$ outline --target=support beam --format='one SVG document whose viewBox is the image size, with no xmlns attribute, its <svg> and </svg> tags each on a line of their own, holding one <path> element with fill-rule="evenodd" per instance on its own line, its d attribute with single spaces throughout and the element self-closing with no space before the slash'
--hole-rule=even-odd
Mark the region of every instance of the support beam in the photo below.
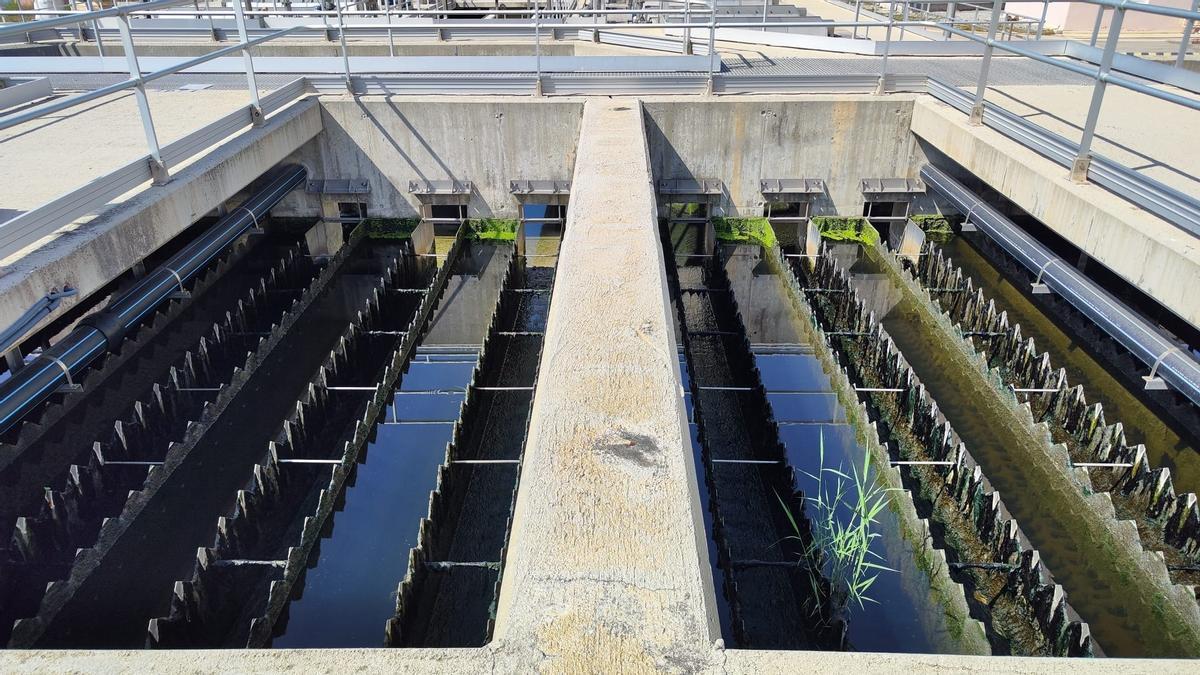
<svg viewBox="0 0 1200 675">
<path fill-rule="evenodd" d="M 586 102 L 573 178 L 572 202 L 559 259 L 561 270 L 550 312 L 498 609 L 495 639 L 533 659 L 525 664 L 580 672 L 622 667 L 655 670 L 678 668 L 682 654 L 700 660 L 719 634 L 707 547 L 681 390 L 681 380 L 641 107 L 636 101 L 596 99 Z"/>
</svg>

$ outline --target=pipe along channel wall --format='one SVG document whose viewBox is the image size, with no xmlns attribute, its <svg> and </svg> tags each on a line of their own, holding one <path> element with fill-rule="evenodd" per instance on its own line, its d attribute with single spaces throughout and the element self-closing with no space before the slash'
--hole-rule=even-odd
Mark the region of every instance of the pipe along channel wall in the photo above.
<svg viewBox="0 0 1200 675">
<path fill-rule="evenodd" d="M 784 259 L 778 247 L 763 247 L 764 256 L 774 273 L 781 281 L 793 310 L 800 319 L 794 323 L 806 343 L 811 345 L 824 373 L 828 375 L 839 404 L 854 431 L 856 439 L 869 454 L 874 477 L 888 492 L 888 508 L 896 514 L 900 531 L 891 536 L 900 536 L 913 547 L 912 554 L 917 564 L 927 573 L 932 585 L 928 590 L 933 604 L 941 608 L 946 618 L 946 625 L 961 628 L 947 636 L 946 647 L 953 653 L 990 655 L 992 651 L 983 623 L 971 616 L 965 588 L 952 578 L 945 550 L 937 546 L 928 520 L 919 516 L 912 493 L 905 487 L 899 470 L 890 464 L 888 452 L 881 441 L 880 430 L 870 416 L 865 405 L 858 399 L 853 385 L 831 349 L 819 327 L 792 274 L 781 264 Z M 744 329 L 741 334 L 745 350 L 751 350 Z M 755 364 L 754 380 L 757 387 L 763 387 Z M 731 301 L 739 317 L 741 312 L 734 297 Z"/>
<path fill-rule="evenodd" d="M 176 583 L 169 616 L 151 619 L 147 644 L 156 647 L 267 647 L 298 585 L 302 584 L 310 557 L 359 462 L 359 456 L 370 437 L 437 304 L 461 247 L 461 230 L 442 267 L 421 293 L 422 301 L 412 316 L 405 329 L 381 346 L 370 331 L 383 329 L 389 313 L 380 307 L 387 289 L 404 288 L 405 275 L 395 262 L 383 276 L 307 388 L 307 393 L 268 448 L 264 459 L 254 467 L 249 489 L 238 491 L 233 516 L 220 518 L 215 546 L 199 550 L 192 579 Z M 361 385 L 362 378 L 379 372 L 373 390 L 350 405 L 339 404 L 331 387 Z M 304 517 L 297 540 L 288 541 L 287 525 L 306 504 L 313 504 L 311 492 L 320 487 L 311 514 Z M 288 460 L 334 460 L 326 485 L 318 485 L 324 469 L 313 469 L 314 464 Z M 356 249 L 365 229 L 360 225 L 338 255 L 347 256 Z M 382 364 L 368 356 L 387 350 Z M 328 454 L 341 440 L 341 452 L 332 458 Z M 362 368 L 364 359 L 383 368 Z"/>
<path fill-rule="evenodd" d="M 904 263 L 906 284 L 924 300 L 939 308 L 960 340 L 966 341 L 979 356 L 982 372 L 996 388 L 1007 394 L 1009 387 L 1049 390 L 1033 393 L 1023 403 L 1006 394 L 1011 406 L 1022 408 L 1033 421 L 1047 424 L 1065 440 L 1070 454 L 1065 465 L 1089 501 L 1094 490 L 1109 494 L 1120 514 L 1137 520 L 1142 546 L 1165 553 L 1164 565 L 1195 567 L 1200 561 L 1200 511 L 1195 493 L 1176 495 L 1168 468 L 1151 469 L 1144 446 L 1127 444 L 1121 423 L 1107 424 L 1101 403 L 1088 406 L 1082 385 L 1070 387 L 1065 369 L 1054 369 L 1047 352 L 1039 353 L 1033 339 L 1023 339 L 1020 324 L 1009 325 L 1006 313 L 996 311 L 994 303 L 937 247 L 927 244 L 918 264 Z M 1170 595 L 1186 606 L 1195 604 L 1195 593 L 1177 585 Z M 1071 466 L 1075 460 L 1086 463 L 1113 463 L 1125 466 L 1091 469 Z M 952 292 L 933 292 L 929 289 L 956 289 Z M 983 339 L 983 345 L 976 347 L 975 335 Z M 1153 570 L 1156 578 L 1161 579 L 1162 570 Z M 889 254 L 888 258 L 894 267 L 897 261 Z M 1122 520 L 1117 526 L 1127 529 Z"/>
<path fill-rule="evenodd" d="M 1062 656 L 1088 656 L 1095 651 L 1087 624 L 1078 620 L 1059 585 L 1047 581 L 1049 573 L 1003 505 L 999 494 L 990 488 L 979 467 L 872 312 L 868 312 L 828 247 L 823 245 L 814 263 L 785 265 L 775 249 L 773 264 L 791 269 L 789 284 L 796 298 L 804 298 L 805 289 L 819 289 L 811 301 L 820 337 L 840 358 L 849 378 L 869 387 L 903 389 L 900 393 L 871 393 L 869 397 L 878 419 L 886 423 L 904 461 L 940 462 L 932 465 L 908 465 L 907 476 L 919 486 L 919 495 L 930 503 L 934 518 L 945 528 L 944 537 L 959 559 L 950 564 L 971 579 L 976 589 L 990 596 L 991 632 L 1009 643 L 1014 653 Z"/>
<path fill-rule="evenodd" d="M 195 351 L 187 353 L 143 403 L 139 401 L 128 419 L 116 421 L 111 440 L 95 445 L 97 454 L 88 471 L 74 470 L 66 491 L 74 495 L 57 514 L 58 533 L 69 532 L 79 519 L 113 491 L 129 490 L 116 517 L 104 518 L 93 542 L 79 542 L 66 578 L 48 584 L 35 617 L 19 619 L 14 625 L 9 647 L 28 648 L 37 644 L 114 547 L 161 489 L 181 467 L 189 464 L 189 454 L 201 443 L 256 371 L 270 355 L 335 276 L 345 258 L 338 255 L 304 287 L 303 293 L 277 315 L 266 317 L 270 327 L 252 351 L 239 358 L 240 341 L 229 341 L 230 336 L 243 331 L 246 324 L 257 321 L 256 312 L 269 305 L 265 299 L 275 283 L 287 280 L 291 273 L 269 274 L 245 299 L 240 310 L 228 314 L 224 322 L 214 325 L 210 337 L 202 338 Z M 176 415 L 175 400 L 169 389 L 219 389 L 215 398 L 204 402 L 187 422 L 180 439 L 163 441 L 150 431 Z M 139 469 L 146 474 L 141 484 L 127 475 L 138 468 L 118 464 L 113 471 L 102 467 L 109 461 L 150 461 Z M 31 537 L 26 545 L 29 551 L 48 550 L 48 536 L 41 541 Z M 292 262 L 308 260 L 295 255 Z"/>
<path fill-rule="evenodd" d="M 1065 499 L 1064 505 L 1098 526 L 1105 541 L 1089 541 L 1098 553 L 1124 559 L 1116 563 L 1124 575 L 1123 582 L 1141 590 L 1128 589 L 1126 593 L 1143 594 L 1153 598 L 1154 614 L 1175 630 L 1169 631 L 1176 645 L 1192 645 L 1193 650 L 1200 647 L 1200 607 L 1191 588 L 1173 584 L 1164 557 L 1143 549 L 1136 523 L 1119 519 L 1110 493 L 1094 491 L 1086 469 L 1073 467 L 1069 450 L 1064 444 L 1055 442 L 1046 422 L 1037 420 L 1028 402 L 1020 403 L 1003 381 L 1000 370 L 991 367 L 986 356 L 979 352 L 947 314 L 940 310 L 928 291 L 901 269 L 896 258 L 882 246 L 867 250 L 901 291 L 914 297 L 913 304 L 948 347 L 958 349 L 972 365 L 965 374 L 977 383 L 999 417 L 995 422 L 1024 430 L 1040 443 L 1044 456 L 1026 458 L 1041 467 L 1049 467 L 1042 475 L 1051 482 L 1043 486 L 1046 494 Z M 1107 436 L 1111 447 L 1112 438 L 1103 429 L 1103 416 L 1090 417 L 1082 400 L 1068 406 L 1069 394 L 1062 392 L 1064 412 L 1082 412 L 1082 422 L 1088 440 Z M 1034 351 L 1028 342 L 1022 343 L 1018 333 L 1012 328 L 1013 361 L 1032 361 Z M 1055 373 L 1050 380 L 1052 387 L 1061 384 Z M 1026 362 L 1026 370 L 1042 368 Z M 1156 491 L 1151 486 L 1150 497 Z"/>
</svg>

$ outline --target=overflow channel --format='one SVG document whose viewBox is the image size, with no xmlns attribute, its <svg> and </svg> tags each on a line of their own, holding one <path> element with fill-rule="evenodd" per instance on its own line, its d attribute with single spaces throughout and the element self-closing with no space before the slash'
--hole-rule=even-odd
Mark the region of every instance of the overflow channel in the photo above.
<svg viewBox="0 0 1200 675">
<path fill-rule="evenodd" d="M 1047 428 L 1038 426 L 983 375 L 969 346 L 949 328 L 949 323 L 927 299 L 923 301 L 882 249 L 839 246 L 838 256 L 846 258 L 852 284 L 924 383 L 939 409 L 980 464 L 990 484 L 1005 495 L 1005 506 L 1021 524 L 1023 533 L 1045 561 L 1105 653 L 1116 656 L 1180 656 L 1192 654 L 1198 646 L 1195 598 L 1170 583 L 1163 561 L 1142 550 L 1135 529 L 1117 522 L 1110 499 L 1082 487 L 1071 471 L 1066 449 L 1054 443 Z"/>
<path fill-rule="evenodd" d="M 195 355 L 168 374 L 159 388 L 165 402 L 142 407 L 163 417 L 132 420 L 131 429 L 114 434 L 114 442 L 99 447 L 103 464 L 125 462 L 115 468 L 143 472 L 144 485 L 130 492 L 118 514 L 103 521 L 95 545 L 76 556 L 66 579 L 48 588 L 35 616 L 15 624 L 11 646 L 45 646 L 134 647 L 144 645 L 148 620 L 168 613 L 177 579 L 184 578 L 196 557 L 196 550 L 220 535 L 218 517 L 237 503 L 247 473 L 304 393 L 312 376 L 369 299 L 397 275 L 397 256 L 363 240 L 361 228 L 306 286 L 256 287 L 245 311 L 230 313 L 208 344 L 222 346 L 224 336 L 245 333 L 255 338 L 252 352 L 201 345 Z M 216 395 L 188 422 L 192 409 L 178 408 L 185 420 L 178 422 L 176 405 L 165 403 L 177 391 L 187 394 L 208 392 Z M 169 420 L 184 432 L 172 444 L 152 434 L 148 430 Z"/>
<path fill-rule="evenodd" d="M 676 232 L 665 241 L 669 253 L 677 250 L 674 278 L 687 401 L 704 505 L 723 633 L 741 648 L 808 648 L 937 653 L 992 653 L 982 626 L 970 616 L 963 588 L 950 580 L 944 554 L 928 545 L 928 524 L 918 518 L 911 499 L 869 425 L 840 372 L 826 373 L 833 360 L 817 356 L 810 329 L 793 308 L 780 277 L 767 266 L 758 246 L 719 247 L 714 255 L 694 255 L 693 240 Z M 863 547 L 842 557 L 826 532 L 851 531 L 860 526 Z M 846 596 L 847 567 L 869 563 L 858 579 L 874 578 L 860 600 Z M 878 503 L 869 513 L 853 501 L 859 497 Z"/>
</svg>

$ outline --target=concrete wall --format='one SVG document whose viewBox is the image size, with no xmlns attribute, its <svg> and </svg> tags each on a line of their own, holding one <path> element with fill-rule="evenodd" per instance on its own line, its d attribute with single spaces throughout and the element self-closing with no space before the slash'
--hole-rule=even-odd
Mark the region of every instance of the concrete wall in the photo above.
<svg viewBox="0 0 1200 675">
<path fill-rule="evenodd" d="M 574 164 L 576 143 L 582 112 L 581 100 L 561 99 L 527 102 L 501 98 L 438 98 L 402 99 L 379 96 L 354 98 L 322 98 L 322 114 L 325 132 L 294 155 L 293 159 L 306 165 L 314 178 L 355 178 L 370 181 L 371 191 L 365 200 L 371 217 L 413 217 L 419 215 L 419 202 L 407 191 L 410 179 L 473 181 L 474 188 L 469 207 L 471 217 L 516 217 L 517 203 L 508 190 L 510 179 L 570 179 Z M 281 205 L 293 215 L 312 215 L 318 211 L 315 198 L 301 201 L 293 198 Z"/>
<path fill-rule="evenodd" d="M 763 203 L 758 181 L 763 178 L 823 178 L 828 192 L 814 203 L 813 214 L 861 215 L 863 202 L 859 182 L 861 178 L 916 177 L 924 158 L 909 130 L 914 98 L 897 95 L 884 97 L 848 96 L 762 97 L 732 101 L 705 99 L 648 100 L 645 104 L 647 128 L 655 179 L 712 178 L 723 180 L 726 192 L 721 202 L 726 216 L 761 216 Z"/>
</svg>

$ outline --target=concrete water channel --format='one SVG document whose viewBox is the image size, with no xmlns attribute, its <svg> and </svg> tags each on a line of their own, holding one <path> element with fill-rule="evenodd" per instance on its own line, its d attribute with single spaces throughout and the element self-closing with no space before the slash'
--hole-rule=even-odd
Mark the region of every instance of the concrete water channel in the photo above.
<svg viewBox="0 0 1200 675">
<path fill-rule="evenodd" d="M 10 648 L 203 649 L 268 660 L 312 648 L 312 659 L 387 652 L 383 667 L 529 671 L 536 665 L 591 672 L 613 662 L 645 670 L 762 671 L 811 667 L 824 651 L 848 651 L 877 667 L 966 663 L 1037 668 L 1037 661 L 973 661 L 976 656 L 1188 657 L 1200 652 L 1192 569 L 1151 540 L 1155 523 L 1099 479 L 1087 483 L 1062 446 L 1080 441 L 1022 413 L 1025 402 L 983 374 L 972 349 L 886 246 L 817 246 L 798 221 L 781 222 L 766 242 L 714 241 L 717 224 L 760 220 L 772 180 L 820 183 L 777 215 L 860 213 L 871 180 L 912 182 L 924 164 L 945 159 L 911 129 L 945 113 L 914 95 L 731 98 L 711 101 L 553 98 L 531 106 L 498 97 L 459 102 L 324 94 L 302 100 L 250 134 L 287 136 L 285 148 L 238 170 L 266 177 L 281 159 L 305 177 L 168 297 L 103 357 L 80 369 L 79 388 L 58 389 L 5 434 L 0 452 L 3 522 L 14 526 L 0 569 L 0 621 Z M 1052 316 L 964 238 L 942 247 L 1088 394 L 1157 468 L 1168 467 L 1181 502 L 1196 486 L 1195 439 L 1077 345 Z M 161 236 L 173 242 L 144 263 L 150 271 L 240 209 Z M 144 270 L 84 289 L 97 313 L 139 283 Z M 924 211 L 945 207 L 916 189 L 902 197 Z M 181 174 L 172 188 L 180 201 L 203 181 Z M 691 221 L 682 231 L 657 222 L 660 215 Z M 731 133 L 700 139 L 699 122 Z M 37 268 L 20 279 L 34 286 L 49 279 Z M 977 135 L 949 122 L 941 132 Z M 858 600 L 845 579 L 864 583 Z M 229 178 L 253 194 L 255 181 Z"/>
</svg>

